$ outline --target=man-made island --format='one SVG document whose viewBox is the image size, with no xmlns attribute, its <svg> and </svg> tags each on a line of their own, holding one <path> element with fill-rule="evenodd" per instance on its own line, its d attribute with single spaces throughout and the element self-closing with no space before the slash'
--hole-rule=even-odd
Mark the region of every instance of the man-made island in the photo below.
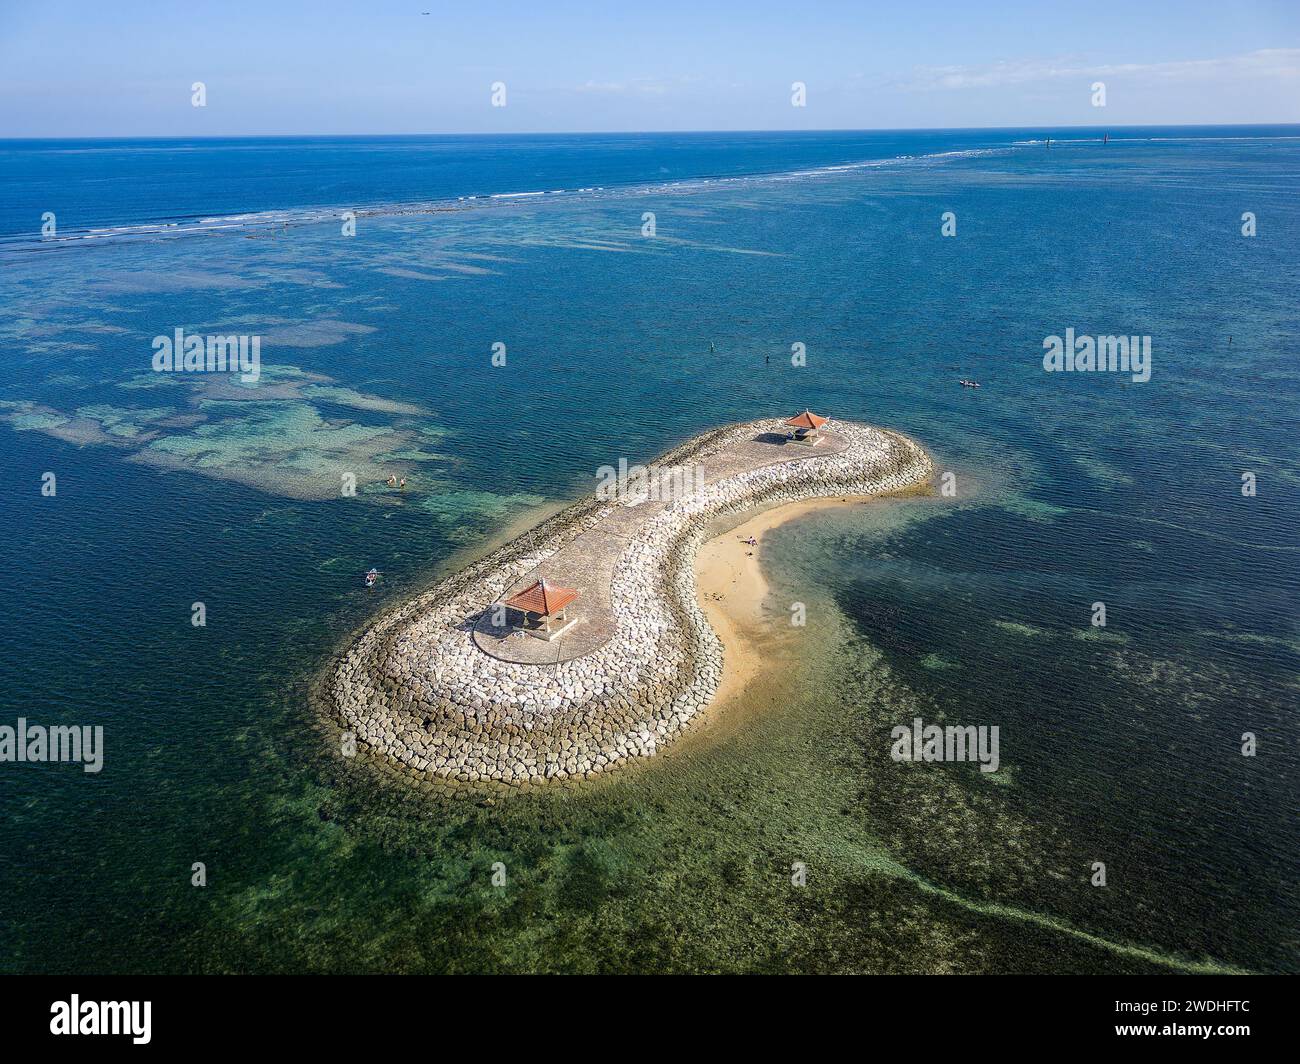
<svg viewBox="0 0 1300 1064">
<path fill-rule="evenodd" d="M 806 411 L 799 415 L 728 426 L 689 440 L 645 469 L 624 467 L 594 496 L 570 507 L 406 604 L 386 613 L 335 660 L 322 687 L 325 710 L 366 749 L 379 754 L 407 775 L 465 783 L 496 782 L 514 785 L 591 777 L 629 759 L 650 757 L 694 722 L 716 693 L 723 669 L 723 647 L 697 603 L 693 561 L 713 522 L 757 508 L 813 498 L 875 495 L 912 488 L 928 479 L 934 467 L 922 447 L 897 433 L 847 421 L 828 421 Z"/>
</svg>

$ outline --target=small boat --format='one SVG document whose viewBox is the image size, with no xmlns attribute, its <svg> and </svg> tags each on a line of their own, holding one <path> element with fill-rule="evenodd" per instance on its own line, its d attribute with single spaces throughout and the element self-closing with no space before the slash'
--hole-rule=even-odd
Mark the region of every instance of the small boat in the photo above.
<svg viewBox="0 0 1300 1064">
<path fill-rule="evenodd" d="M 981 386 L 979 383 L 972 380 L 963 379 L 958 382 L 962 387 L 973 388 L 980 388 Z"/>
<path fill-rule="evenodd" d="M 381 573 L 376 569 L 372 568 L 364 574 L 364 580 L 365 586 L 369 588 L 375 586 L 376 583 Z"/>
</svg>

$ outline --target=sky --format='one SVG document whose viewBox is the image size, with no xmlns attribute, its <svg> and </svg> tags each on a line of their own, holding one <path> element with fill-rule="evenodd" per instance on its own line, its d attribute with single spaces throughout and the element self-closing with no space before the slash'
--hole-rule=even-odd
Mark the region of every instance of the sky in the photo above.
<svg viewBox="0 0 1300 1064">
<path fill-rule="evenodd" d="M 139 0 L 94 3 L 0 0 L 0 137 L 169 136 L 1012 127 L 1300 122 L 1300 0 L 1124 0 L 895 0 L 889 3 L 745 0 L 608 0 L 602 3 L 496 0 L 390 2 Z M 194 82 L 205 85 L 206 106 L 192 106 Z M 805 85 L 805 107 L 793 106 L 794 83 Z M 503 83 L 505 106 L 493 106 L 493 85 Z M 1105 107 L 1094 106 L 1096 82 L 1105 84 Z"/>
</svg>

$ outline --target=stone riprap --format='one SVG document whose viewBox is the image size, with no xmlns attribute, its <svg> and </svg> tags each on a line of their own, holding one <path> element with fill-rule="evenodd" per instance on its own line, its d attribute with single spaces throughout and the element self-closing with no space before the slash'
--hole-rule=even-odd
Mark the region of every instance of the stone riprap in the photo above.
<svg viewBox="0 0 1300 1064">
<path fill-rule="evenodd" d="M 725 427 L 695 438 L 658 459 L 654 466 L 704 466 L 704 487 L 670 504 L 613 502 L 594 497 L 571 507 L 378 620 L 337 659 L 324 683 L 324 702 L 338 724 L 356 734 L 357 744 L 390 760 L 406 774 L 461 783 L 496 782 L 514 785 L 591 777 L 632 758 L 650 757 L 692 723 L 709 703 L 722 677 L 723 647 L 697 603 L 693 560 L 713 521 L 754 508 L 817 497 L 874 495 L 902 490 L 928 480 L 933 466 L 921 446 L 899 434 L 841 420 L 831 423 L 825 443 L 816 447 L 784 442 L 784 422 L 774 419 Z M 582 655 L 540 664 L 508 660 L 487 651 L 474 638 L 486 610 L 522 581 L 547 572 L 548 562 L 581 553 L 583 542 L 609 541 L 606 525 L 619 528 L 620 542 L 609 563 L 607 600 L 594 593 Z"/>
</svg>

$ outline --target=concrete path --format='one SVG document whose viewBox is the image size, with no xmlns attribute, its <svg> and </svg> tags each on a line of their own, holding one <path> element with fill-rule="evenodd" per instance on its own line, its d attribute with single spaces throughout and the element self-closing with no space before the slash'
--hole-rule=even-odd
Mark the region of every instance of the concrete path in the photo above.
<svg viewBox="0 0 1300 1064">
<path fill-rule="evenodd" d="M 576 623 L 550 642 L 512 628 L 493 625 L 493 610 L 486 609 L 474 624 L 473 641 L 480 650 L 500 660 L 524 664 L 550 664 L 572 660 L 596 651 L 611 639 L 617 626 L 611 608 L 611 580 L 618 561 L 628 543 L 646 523 L 671 504 L 663 501 L 646 501 L 635 504 L 613 502 L 608 512 L 596 523 L 509 588 L 505 599 L 543 578 L 553 584 L 578 590 L 580 598 L 568 608 L 568 617 Z M 761 433 L 702 457 L 705 486 L 765 466 L 842 453 L 849 442 L 832 430 L 822 430 L 821 442 L 813 446 L 790 442 L 780 433 Z"/>
</svg>

